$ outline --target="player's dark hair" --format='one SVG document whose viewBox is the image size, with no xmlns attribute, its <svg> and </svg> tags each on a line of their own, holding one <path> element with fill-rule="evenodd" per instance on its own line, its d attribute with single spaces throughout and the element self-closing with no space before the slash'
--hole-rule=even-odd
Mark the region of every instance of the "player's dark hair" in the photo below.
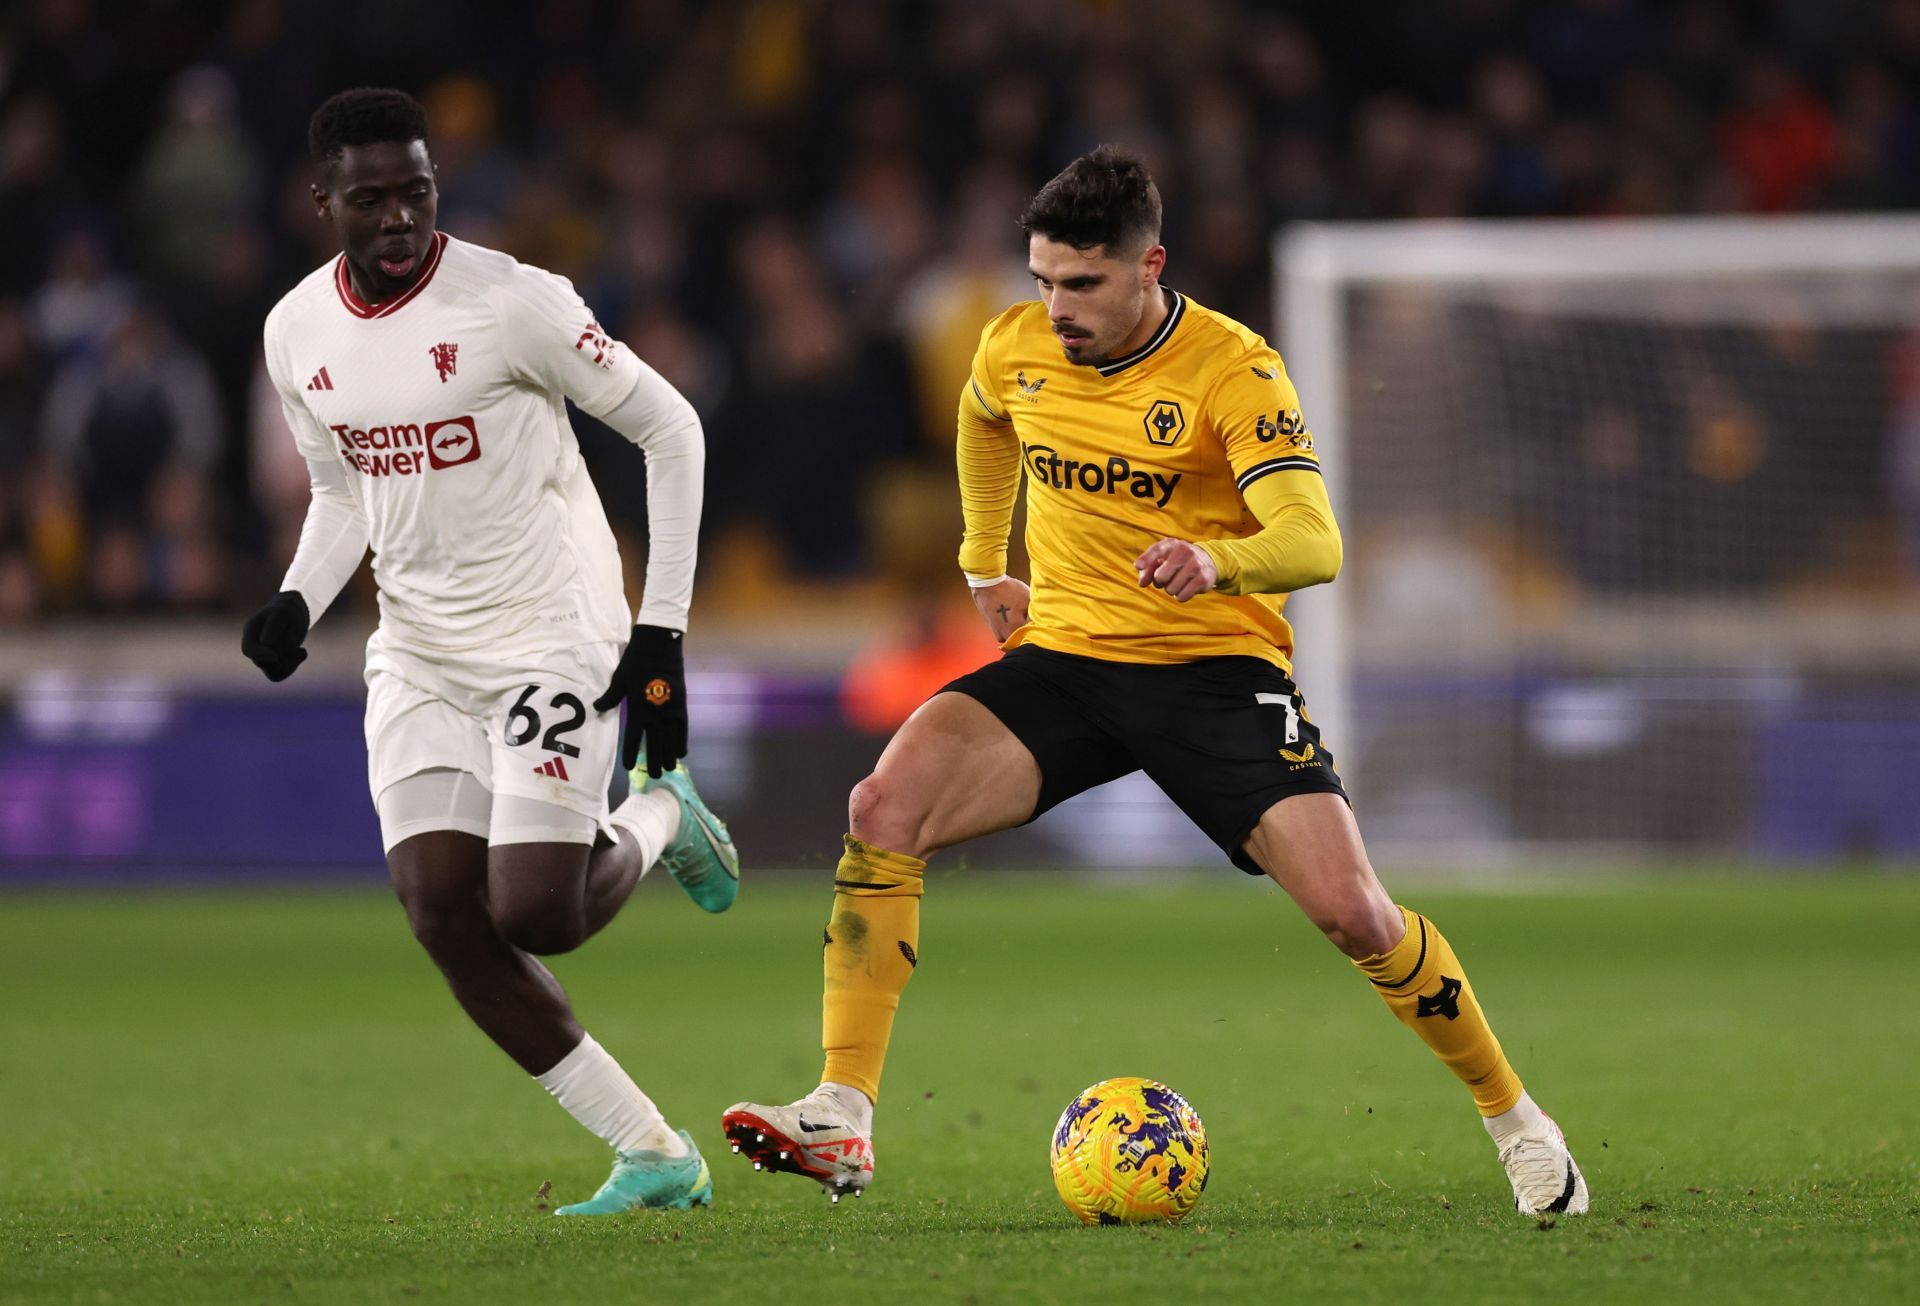
<svg viewBox="0 0 1920 1306">
<path fill-rule="evenodd" d="M 1103 145 L 1073 161 L 1038 192 L 1020 218 L 1021 230 L 1083 250 L 1103 245 L 1110 251 L 1140 251 L 1158 242 L 1162 217 L 1161 197 L 1141 157 L 1115 146 Z"/>
<path fill-rule="evenodd" d="M 309 124 L 308 142 L 311 159 L 318 166 L 338 158 L 346 147 L 389 142 L 408 143 L 427 140 L 428 126 L 426 111 L 415 98 L 400 90 L 379 88 L 352 88 L 330 97 L 314 112 Z"/>
</svg>

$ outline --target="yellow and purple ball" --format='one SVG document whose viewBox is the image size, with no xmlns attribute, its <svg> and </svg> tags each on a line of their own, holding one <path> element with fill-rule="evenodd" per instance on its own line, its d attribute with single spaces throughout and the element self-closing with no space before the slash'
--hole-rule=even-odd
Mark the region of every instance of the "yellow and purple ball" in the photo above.
<svg viewBox="0 0 1920 1306">
<path fill-rule="evenodd" d="M 1051 1162 L 1054 1184 L 1064 1203 L 1085 1224 L 1105 1224 L 1177 1221 L 1190 1213 L 1205 1187 L 1209 1171 L 1207 1135 L 1198 1114 L 1178 1093 L 1158 1082 L 1133 1076 L 1099 1082 L 1078 1095 L 1062 1114 L 1052 1137 Z"/>
</svg>

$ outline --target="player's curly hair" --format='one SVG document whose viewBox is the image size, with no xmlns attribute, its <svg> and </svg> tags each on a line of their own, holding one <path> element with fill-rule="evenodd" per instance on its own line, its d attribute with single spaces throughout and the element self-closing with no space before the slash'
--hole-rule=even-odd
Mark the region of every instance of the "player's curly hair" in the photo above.
<svg viewBox="0 0 1920 1306">
<path fill-rule="evenodd" d="M 307 141 L 312 162 L 319 165 L 338 158 L 346 147 L 388 142 L 427 141 L 428 123 L 425 109 L 414 97 L 401 90 L 363 87 L 341 91 L 328 99 L 312 114 Z"/>
<path fill-rule="evenodd" d="M 1140 251 L 1158 242 L 1162 218 L 1161 198 L 1142 158 L 1120 147 L 1103 145 L 1073 161 L 1038 192 L 1020 218 L 1021 229 L 1028 235 L 1037 234 L 1083 251 L 1101 245 L 1112 251 Z"/>
</svg>

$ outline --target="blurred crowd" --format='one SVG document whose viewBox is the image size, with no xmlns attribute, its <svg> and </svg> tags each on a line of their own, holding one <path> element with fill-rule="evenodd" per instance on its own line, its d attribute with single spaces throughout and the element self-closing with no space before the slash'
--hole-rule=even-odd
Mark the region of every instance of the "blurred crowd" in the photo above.
<svg viewBox="0 0 1920 1306">
<path fill-rule="evenodd" d="M 1114 141 L 1147 153 L 1167 199 L 1170 283 L 1262 330 L 1271 327 L 1270 233 L 1289 219 L 1541 214 L 1643 214 L 1911 207 L 1920 197 L 1920 0 L 1395 0 L 1229 3 L 1225 0 L 631 0 L 439 1 L 22 0 L 0 18 L 0 624 L 74 611 L 249 609 L 274 588 L 305 510 L 306 478 L 260 372 L 259 325 L 278 295 L 335 252 L 308 199 L 305 120 L 323 97 L 350 84 L 399 85 L 430 110 L 444 229 L 569 276 L 608 325 L 687 393 L 705 419 L 712 451 L 703 601 L 752 601 L 771 585 L 888 574 L 908 586 L 950 576 L 958 526 L 948 461 L 956 397 L 982 321 L 1029 291 L 1015 219 L 1030 192 L 1080 151 Z M 583 418 L 582 440 L 619 528 L 644 541 L 641 459 Z"/>
</svg>

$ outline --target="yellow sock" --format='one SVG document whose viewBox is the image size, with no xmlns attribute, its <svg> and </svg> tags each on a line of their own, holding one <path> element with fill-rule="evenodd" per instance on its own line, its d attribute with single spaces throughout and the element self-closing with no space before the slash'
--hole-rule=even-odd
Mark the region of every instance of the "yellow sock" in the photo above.
<svg viewBox="0 0 1920 1306">
<path fill-rule="evenodd" d="M 826 1060 L 822 1080 L 852 1085 L 877 1102 L 877 1089 L 900 996 L 917 965 L 919 910 L 925 861 L 867 845 L 847 835 L 845 852 L 836 869 L 834 906 L 824 943 L 823 1046 Z"/>
<path fill-rule="evenodd" d="M 1407 934 L 1394 950 L 1356 961 L 1400 1021 L 1410 1027 L 1471 1090 L 1481 1115 L 1492 1117 L 1513 1108 L 1524 1091 L 1521 1082 L 1502 1051 L 1458 959 L 1444 937 L 1427 919 L 1401 906 Z"/>
</svg>

